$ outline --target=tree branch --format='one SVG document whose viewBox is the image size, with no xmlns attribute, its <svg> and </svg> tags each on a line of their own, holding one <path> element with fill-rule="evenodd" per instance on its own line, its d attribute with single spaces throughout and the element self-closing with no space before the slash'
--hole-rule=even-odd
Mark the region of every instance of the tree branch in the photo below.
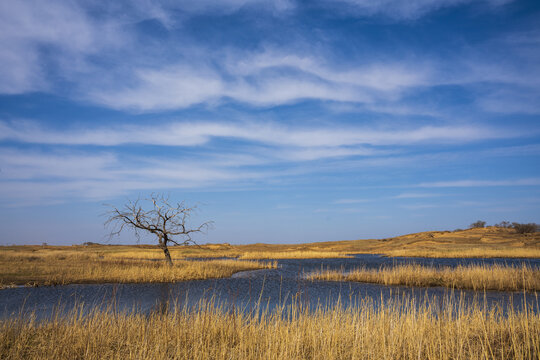
<svg viewBox="0 0 540 360">
<path fill-rule="evenodd" d="M 176 245 L 187 245 L 191 244 L 198 245 L 191 237 L 193 233 L 202 233 L 209 229 L 213 223 L 211 221 L 203 223 L 197 227 L 193 228 L 188 226 L 188 221 L 192 212 L 196 211 L 196 206 L 192 207 L 187 207 L 183 201 L 175 204 L 174 206 L 170 204 L 168 196 L 153 193 L 150 197 L 141 201 L 140 198 L 134 201 L 129 200 L 121 209 L 109 205 L 112 209 L 107 213 L 109 217 L 104 224 L 112 227 L 109 237 L 118 236 L 126 228 L 132 228 L 139 239 L 139 231 L 146 231 L 157 236 L 158 243 L 163 249 L 170 262 L 170 255 L 168 255 L 167 244 L 169 242 Z M 145 208 L 141 203 L 150 204 Z M 180 237 L 180 239 L 176 239 L 172 237 Z"/>
</svg>

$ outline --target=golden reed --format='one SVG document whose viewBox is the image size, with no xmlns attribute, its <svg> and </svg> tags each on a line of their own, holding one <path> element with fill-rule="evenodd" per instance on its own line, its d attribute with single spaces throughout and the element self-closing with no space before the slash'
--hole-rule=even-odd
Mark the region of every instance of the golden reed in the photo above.
<svg viewBox="0 0 540 360">
<path fill-rule="evenodd" d="M 314 280 L 339 281 L 354 281 L 390 285 L 421 286 L 425 287 L 434 286 L 440 286 L 463 289 L 486 290 L 515 291 L 523 290 L 532 291 L 540 291 L 540 269 L 530 267 L 524 264 L 520 266 L 490 265 L 473 265 L 441 268 L 411 264 L 382 267 L 377 269 L 358 268 L 348 272 L 341 270 L 321 270 L 309 274 L 308 278 Z"/>
<path fill-rule="evenodd" d="M 248 270 L 274 268 L 278 265 L 274 262 L 226 259 L 204 260 L 175 260 L 172 267 L 161 261 L 116 258 L 112 256 L 107 256 L 76 251 L 44 251 L 31 253 L 24 252 L 0 253 L 0 288 L 12 285 L 51 285 L 75 283 L 100 283 L 173 282 L 178 281 L 228 277 L 237 272 Z"/>
<path fill-rule="evenodd" d="M 518 312 L 511 309 L 504 314 L 499 309 L 487 310 L 479 305 L 462 306 L 461 302 L 433 306 L 428 302 L 419 305 L 412 300 L 401 299 L 376 307 L 371 300 L 364 300 L 361 304 L 346 308 L 339 306 L 309 310 L 299 305 L 279 308 L 272 312 L 259 309 L 252 311 L 219 307 L 209 302 L 201 302 L 193 309 L 175 308 L 168 312 L 157 312 L 149 314 L 125 313 L 109 310 L 84 312 L 76 309 L 66 316 L 54 316 L 48 320 L 37 321 L 32 317 L 16 317 L 0 320 L 0 359 L 239 359 L 243 360 L 262 359 L 319 359 L 323 360 L 366 359 L 380 360 L 413 359 L 449 360 L 454 359 L 540 359 L 540 317 L 537 306 L 535 313 L 531 308 Z"/>
</svg>

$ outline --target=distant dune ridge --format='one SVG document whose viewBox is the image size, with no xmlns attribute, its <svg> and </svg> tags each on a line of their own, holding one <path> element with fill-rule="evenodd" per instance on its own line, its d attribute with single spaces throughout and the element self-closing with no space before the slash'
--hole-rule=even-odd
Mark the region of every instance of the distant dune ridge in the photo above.
<svg viewBox="0 0 540 360">
<path fill-rule="evenodd" d="M 379 251 L 385 255 L 394 256 L 456 257 L 540 257 L 540 233 L 520 234 L 513 229 L 490 226 L 489 227 L 455 231 L 436 231 L 411 234 L 383 240 L 374 245 L 370 250 L 375 252 Z"/>
<path fill-rule="evenodd" d="M 288 257 L 293 253 L 299 258 L 302 252 L 308 257 L 343 257 L 349 254 L 359 253 L 378 254 L 389 256 L 436 257 L 509 257 L 540 258 L 540 233 L 519 234 L 512 228 L 490 226 L 488 227 L 451 231 L 431 231 L 409 234 L 391 238 L 382 239 L 352 240 L 285 245 L 267 244 L 234 245 L 229 250 L 246 258 L 257 258 Z"/>
</svg>

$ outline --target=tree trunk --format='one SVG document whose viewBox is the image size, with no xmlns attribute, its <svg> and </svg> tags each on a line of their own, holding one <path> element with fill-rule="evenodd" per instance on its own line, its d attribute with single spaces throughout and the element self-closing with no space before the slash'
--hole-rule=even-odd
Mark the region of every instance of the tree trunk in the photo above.
<svg viewBox="0 0 540 360">
<path fill-rule="evenodd" d="M 158 241 L 159 245 L 162 249 L 165 255 L 165 257 L 169 266 L 172 266 L 173 264 L 167 244 L 168 240 L 168 238 L 166 234 L 160 235 L 162 234 L 158 235 Z"/>
<path fill-rule="evenodd" d="M 168 265 L 172 266 L 173 264 L 170 254 L 170 253 L 166 244 L 163 244 L 162 247 L 163 250 L 167 261 Z"/>
</svg>

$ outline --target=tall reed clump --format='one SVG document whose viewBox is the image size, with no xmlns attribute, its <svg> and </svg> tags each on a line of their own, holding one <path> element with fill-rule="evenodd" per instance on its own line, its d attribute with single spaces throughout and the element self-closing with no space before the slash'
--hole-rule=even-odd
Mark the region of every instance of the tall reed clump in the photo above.
<svg viewBox="0 0 540 360">
<path fill-rule="evenodd" d="M 192 258 L 198 258 L 237 257 L 239 252 L 228 250 L 211 250 L 204 248 L 191 248 L 175 247 L 169 249 L 171 257 L 174 260 Z M 133 250 L 119 251 L 105 253 L 103 256 L 107 259 L 151 259 L 160 260 L 164 258 L 163 250 L 159 249 L 137 249 Z"/>
<path fill-rule="evenodd" d="M 297 259 L 320 258 L 349 258 L 353 256 L 346 254 L 342 252 L 330 251 L 249 251 L 251 252 L 246 252 L 239 257 L 241 259 Z"/>
<path fill-rule="evenodd" d="M 339 306 L 309 310 L 297 305 L 270 311 L 222 308 L 211 303 L 201 303 L 195 309 L 177 308 L 165 313 L 158 312 L 150 314 L 118 313 L 113 310 L 84 312 L 75 310 L 66 317 L 56 316 L 47 321 L 37 321 L 31 318 L 16 317 L 0 321 L 0 358 L 5 359 L 238 359 L 246 360 L 265 359 L 378 359 L 437 359 L 538 359 L 540 355 L 540 314 L 529 311 L 503 313 L 498 310 L 486 310 L 479 306 L 466 307 L 454 304 L 447 305 L 442 308 L 425 303 L 420 305 L 411 300 L 398 300 L 376 307 L 370 300 L 349 308 Z"/>
<path fill-rule="evenodd" d="M 348 272 L 341 270 L 322 270 L 309 274 L 308 278 L 314 280 L 337 281 L 352 281 L 393 285 L 418 286 L 443 286 L 452 288 L 482 290 L 517 291 L 521 290 L 534 291 L 540 290 L 540 269 L 533 268 L 525 264 L 521 266 L 489 265 L 474 265 L 436 268 L 413 264 L 406 265 L 388 266 L 376 269 L 358 268 Z"/>
<path fill-rule="evenodd" d="M 370 252 L 377 253 L 383 253 L 387 256 L 396 257 L 419 257 L 442 258 L 496 258 L 500 257 L 505 258 L 540 258 L 540 248 L 518 248 L 506 247 L 498 249 L 496 248 L 474 248 L 466 247 L 460 248 L 458 245 L 457 245 L 436 249 L 417 249 L 411 248 L 384 250 L 385 249 L 380 249 Z"/>
<path fill-rule="evenodd" d="M 173 282 L 178 281 L 228 277 L 237 272 L 247 270 L 275 268 L 277 264 L 273 262 L 238 260 L 176 260 L 172 266 L 167 265 L 164 261 L 158 261 L 127 259 L 104 259 L 94 255 L 75 253 L 77 254 L 69 254 L 34 256 L 6 255 L 0 256 L 0 288 L 13 284 L 48 285 L 76 283 L 102 283 L 106 282 L 125 283 L 150 282 Z"/>
</svg>

